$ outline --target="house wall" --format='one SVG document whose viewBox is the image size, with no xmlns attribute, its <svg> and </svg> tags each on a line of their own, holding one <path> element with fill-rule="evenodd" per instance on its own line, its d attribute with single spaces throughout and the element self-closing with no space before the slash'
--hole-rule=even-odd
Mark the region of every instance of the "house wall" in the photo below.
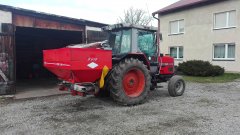
<svg viewBox="0 0 240 135">
<path fill-rule="evenodd" d="M 161 52 L 165 54 L 169 54 L 170 52 L 169 48 L 172 46 L 184 46 L 184 56 L 183 60 L 176 60 L 176 64 L 183 61 L 192 60 L 205 60 L 209 61 L 213 64 L 222 66 L 228 71 L 235 71 L 240 72 L 240 12 L 240 0 L 228 0 L 230 1 L 225 1 L 201 7 L 199 7 L 169 14 L 163 16 L 159 16 L 161 21 L 161 25 L 160 30 L 163 35 L 163 39 L 161 42 Z M 236 28 L 216 30 L 213 29 L 214 25 L 214 13 L 226 11 L 230 11 L 231 10 L 236 10 L 237 14 L 237 26 Z M 213 61 L 213 43 L 235 43 L 235 61 Z M 184 34 L 176 35 L 169 35 L 169 21 L 179 20 L 184 18 L 185 26 L 185 30 Z"/>
</svg>

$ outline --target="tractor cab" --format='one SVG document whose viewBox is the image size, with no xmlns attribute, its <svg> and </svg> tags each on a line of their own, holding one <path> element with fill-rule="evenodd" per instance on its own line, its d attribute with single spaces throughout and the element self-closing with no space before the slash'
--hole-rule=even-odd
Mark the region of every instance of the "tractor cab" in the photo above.
<svg viewBox="0 0 240 135">
<path fill-rule="evenodd" d="M 112 49 L 112 53 L 114 57 L 122 57 L 128 54 L 135 53 L 141 53 L 145 55 L 149 60 L 153 60 L 150 58 L 154 57 L 158 57 L 157 56 L 158 49 L 156 39 L 157 28 L 140 26 L 128 24 L 114 24 L 116 25 L 111 25 L 103 28 L 103 30 L 108 32 L 108 43 Z M 157 62 L 157 59 L 155 59 L 155 62 Z"/>
<path fill-rule="evenodd" d="M 161 74 L 165 80 L 171 78 L 174 73 L 174 59 L 168 56 L 160 56 L 158 44 L 157 28 L 145 26 L 128 24 L 114 24 L 116 25 L 112 25 L 104 27 L 103 30 L 108 32 L 108 43 L 107 43 L 112 50 L 113 58 L 113 65 L 118 63 L 123 59 L 127 57 L 133 57 L 139 59 L 144 62 L 144 64 L 148 66 L 152 75 L 157 74 Z"/>
<path fill-rule="evenodd" d="M 145 59 L 145 64 L 150 66 L 148 67 L 152 69 L 153 73 L 157 70 L 158 60 L 158 55 L 157 34 L 157 28 L 153 27 L 141 26 L 137 25 L 125 24 L 114 24 L 116 25 L 112 25 L 104 27 L 103 30 L 108 32 L 108 43 L 110 48 L 112 48 L 113 60 L 113 64 L 117 63 L 122 59 L 129 56 L 134 57 L 134 56 L 139 58 L 143 60 L 144 61 Z M 141 55 L 139 56 L 136 55 Z"/>
<path fill-rule="evenodd" d="M 122 55 L 130 53 L 143 53 L 148 57 L 156 56 L 157 54 L 157 49 L 156 36 L 157 28 L 151 27 L 147 27 L 134 25 L 126 24 L 115 24 L 117 25 L 113 25 L 102 28 L 109 33 L 109 37 L 108 38 L 109 44 L 112 49 L 112 50 L 113 55 Z"/>
</svg>

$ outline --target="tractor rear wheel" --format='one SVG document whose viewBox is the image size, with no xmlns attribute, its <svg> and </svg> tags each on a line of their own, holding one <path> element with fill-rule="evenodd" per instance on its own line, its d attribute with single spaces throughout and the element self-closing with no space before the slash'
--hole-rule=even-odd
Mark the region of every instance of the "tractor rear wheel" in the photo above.
<svg viewBox="0 0 240 135">
<path fill-rule="evenodd" d="M 175 97 L 183 95 L 183 94 L 185 90 L 185 82 L 181 76 L 178 76 L 177 75 L 173 76 L 169 81 L 168 86 L 168 91 L 170 96 Z"/>
<path fill-rule="evenodd" d="M 146 66 L 146 65 L 143 64 L 143 62 L 136 59 L 130 58 L 132 59 L 126 59 L 122 61 L 117 65 L 113 68 L 109 79 L 108 88 L 110 92 L 110 96 L 116 101 L 122 105 L 134 105 L 142 103 L 145 101 L 148 95 L 150 88 L 151 77 L 149 71 Z"/>
</svg>

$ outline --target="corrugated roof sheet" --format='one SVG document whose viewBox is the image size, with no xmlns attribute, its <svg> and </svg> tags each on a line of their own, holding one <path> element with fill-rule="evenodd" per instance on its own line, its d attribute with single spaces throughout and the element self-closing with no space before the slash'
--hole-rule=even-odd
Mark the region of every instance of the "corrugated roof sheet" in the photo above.
<svg viewBox="0 0 240 135">
<path fill-rule="evenodd" d="M 175 10 L 188 7 L 200 4 L 205 2 L 209 2 L 212 1 L 210 2 L 216 1 L 214 2 L 221 1 L 223 0 L 181 0 L 177 2 L 170 5 L 155 12 L 152 14 L 165 13 L 170 12 Z"/>
</svg>

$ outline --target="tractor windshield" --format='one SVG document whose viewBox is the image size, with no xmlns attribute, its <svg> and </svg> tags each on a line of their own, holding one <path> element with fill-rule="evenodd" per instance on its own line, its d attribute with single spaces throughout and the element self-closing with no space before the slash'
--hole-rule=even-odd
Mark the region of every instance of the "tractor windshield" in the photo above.
<svg viewBox="0 0 240 135">
<path fill-rule="evenodd" d="M 147 56 L 149 57 L 154 56 L 155 56 L 157 51 L 157 47 L 155 37 L 155 33 L 153 32 L 141 30 L 139 30 L 138 33 L 138 40 L 137 38 L 138 43 L 138 47 L 141 51 L 142 52 Z"/>
<path fill-rule="evenodd" d="M 127 53 L 131 51 L 131 30 L 123 30 L 119 31 L 111 32 L 109 36 L 110 36 L 109 39 L 109 43 L 112 49 L 113 54 L 120 54 Z"/>
<path fill-rule="evenodd" d="M 109 32 L 109 44 L 112 49 L 113 56 L 114 55 L 119 55 L 128 53 L 132 51 L 136 51 L 132 53 L 141 52 L 143 53 L 148 57 L 156 56 L 157 50 L 156 39 L 155 34 L 157 34 L 153 31 L 143 30 L 132 28 L 128 28 L 130 29 L 119 29 L 112 31 Z M 137 47 L 137 51 L 136 49 Z"/>
</svg>

